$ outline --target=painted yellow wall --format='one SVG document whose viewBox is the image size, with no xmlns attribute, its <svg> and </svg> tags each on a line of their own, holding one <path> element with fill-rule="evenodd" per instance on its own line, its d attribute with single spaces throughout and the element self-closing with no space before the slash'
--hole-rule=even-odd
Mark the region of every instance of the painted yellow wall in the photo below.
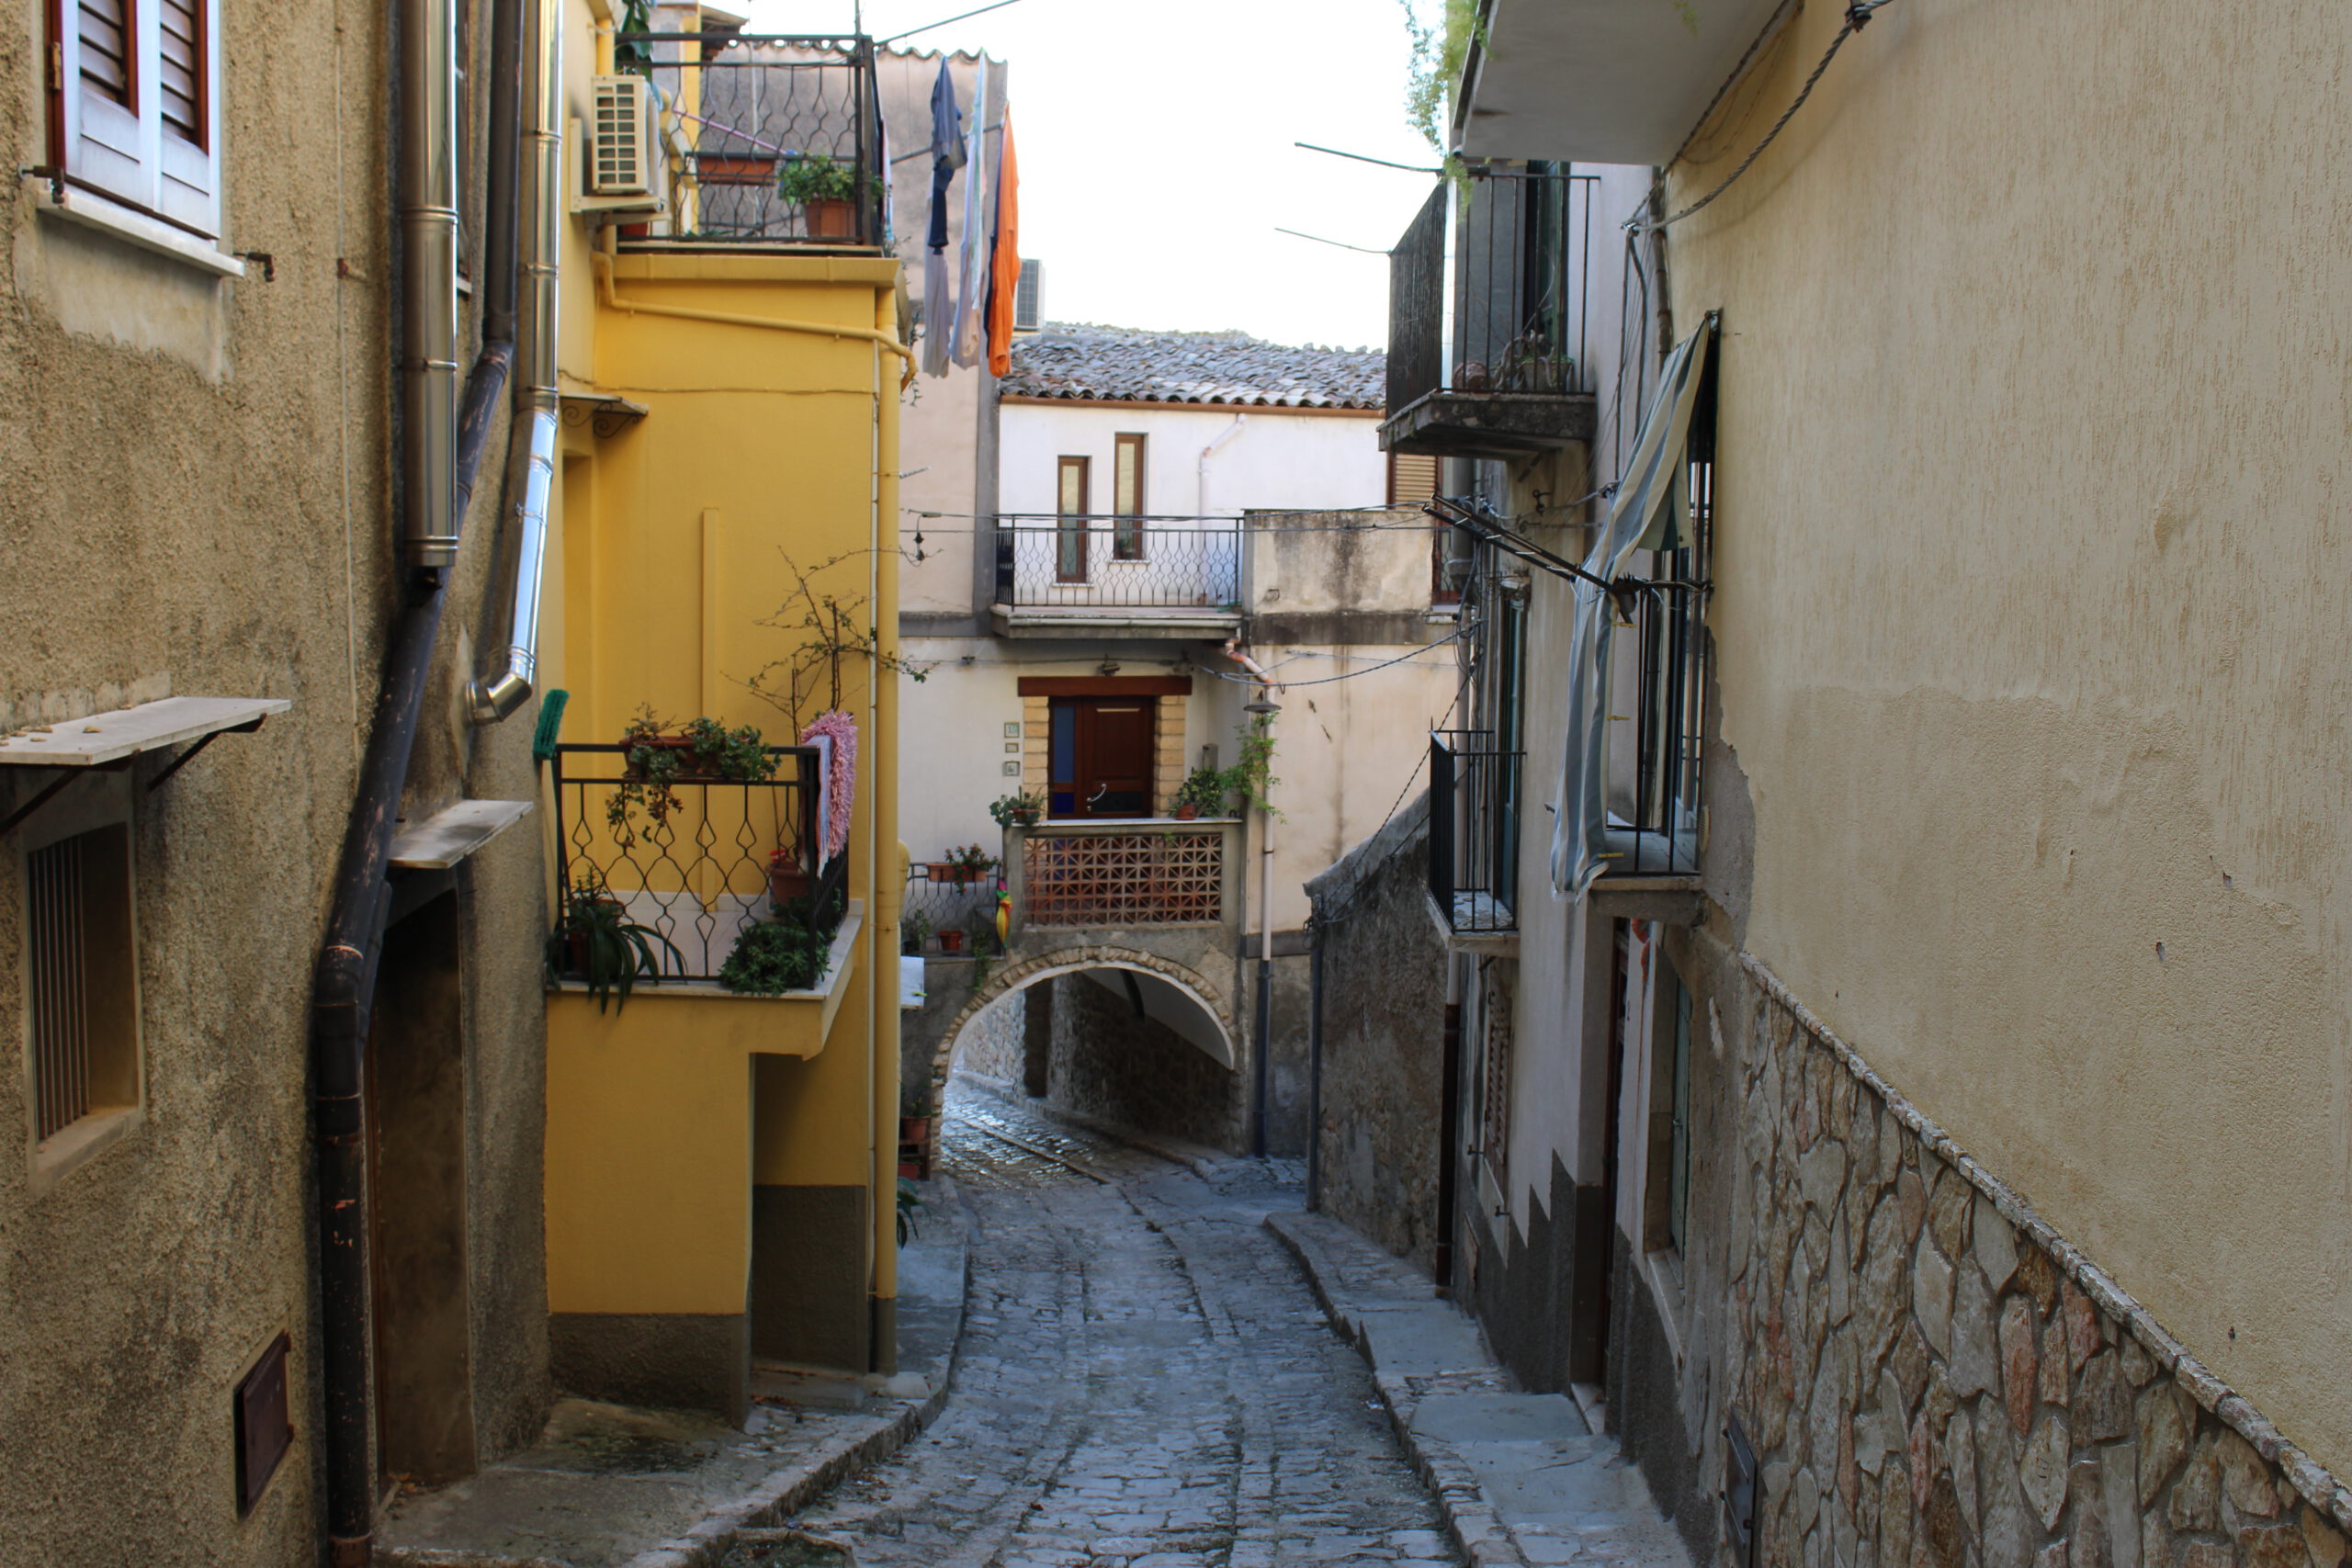
<svg viewBox="0 0 2352 1568">
<path fill-rule="evenodd" d="M 589 361 L 572 360 L 567 390 L 625 398 L 650 412 L 614 435 L 568 439 L 557 597 L 555 667 L 571 694 L 564 739 L 610 741 L 644 704 L 674 723 L 700 714 L 763 728 L 771 744 L 794 741 L 794 720 L 746 687 L 806 640 L 797 607 L 784 627 L 761 626 L 787 605 L 795 564 L 867 627 L 878 624 L 896 639 L 895 481 L 900 359 L 865 337 L 772 330 L 752 322 L 787 320 L 869 333 L 893 321 L 898 263 L 885 258 L 663 253 L 625 254 L 580 266 L 599 287 L 572 297 L 594 325 Z M 750 1190 L 754 1181 L 843 1185 L 887 1183 L 896 1150 L 896 964 L 875 964 L 876 929 L 896 936 L 896 877 L 885 877 L 887 908 L 873 906 L 876 843 L 896 853 L 896 682 L 873 681 L 864 658 L 842 660 L 838 702 L 858 718 L 860 745 L 849 871 L 850 897 L 868 910 L 836 976 L 832 1002 L 740 999 L 639 988 L 623 1018 L 569 994 L 551 999 L 548 1178 L 552 1308 L 560 1313 L 741 1313 L 748 1277 Z M 878 1224 L 865 1261 L 874 1293 L 890 1294 L 887 1204 L 875 1204 Z M 745 318 L 721 322 L 633 311 L 631 304 Z M 826 689 L 804 705 L 803 721 L 835 701 Z M 888 987 L 892 1006 L 876 1010 L 875 987 Z"/>
<path fill-rule="evenodd" d="M 2341 496 L 2351 406 L 2343 303 L 2352 280 L 2335 175 L 2352 154 L 2341 96 L 2352 39 L 2326 0 L 2149 12 L 2119 0 L 2030 6 L 1905 0 L 1852 39 L 1779 142 L 1714 206 L 1671 231 L 1670 265 L 1678 328 L 1724 310 L 1716 604 L 1725 731 L 1754 798 L 1757 853 L 1747 944 L 1880 1068 L 2324 1464 L 2352 1469 L 2352 1408 L 2334 1371 L 2352 1362 L 2352 759 L 2344 737 L 2352 587 Z M 1792 97 L 1840 17 L 1809 7 L 1670 186 L 1677 205 L 1714 186 Z"/>
</svg>

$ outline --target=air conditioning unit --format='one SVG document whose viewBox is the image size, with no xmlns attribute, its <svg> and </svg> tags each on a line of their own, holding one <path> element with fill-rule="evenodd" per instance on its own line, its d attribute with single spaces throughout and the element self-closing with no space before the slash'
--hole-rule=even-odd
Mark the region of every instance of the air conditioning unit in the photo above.
<svg viewBox="0 0 2352 1568">
<path fill-rule="evenodd" d="M 660 130 L 661 104 L 651 83 L 634 73 L 594 76 L 592 88 L 593 119 L 587 130 L 582 186 L 575 210 L 651 215 L 666 212 L 666 182 L 662 177 L 664 161 Z"/>
<path fill-rule="evenodd" d="M 1015 290 L 1014 331 L 1034 333 L 1042 327 L 1042 263 L 1035 259 L 1021 260 Z"/>
</svg>

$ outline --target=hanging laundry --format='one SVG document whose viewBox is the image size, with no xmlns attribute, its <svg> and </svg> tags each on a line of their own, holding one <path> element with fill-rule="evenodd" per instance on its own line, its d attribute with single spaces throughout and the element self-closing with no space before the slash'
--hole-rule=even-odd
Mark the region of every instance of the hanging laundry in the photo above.
<svg viewBox="0 0 2352 1568">
<path fill-rule="evenodd" d="M 956 366 L 976 367 L 983 360 L 985 333 L 982 321 L 989 255 L 989 215 L 985 140 L 988 116 L 988 60 L 983 54 L 978 61 L 974 102 L 967 134 L 967 150 L 959 268 L 960 281 L 955 310 L 952 354 Z"/>
<path fill-rule="evenodd" d="M 1018 246 L 1017 180 L 1013 137 L 1008 105 L 1000 117 L 1001 130 L 994 240 L 986 319 L 988 362 L 991 374 L 1000 378 L 1009 374 L 1009 357 L 1021 267 Z"/>
<path fill-rule="evenodd" d="M 931 204 L 922 282 L 923 337 L 921 348 L 921 367 L 926 374 L 939 378 L 948 374 L 954 332 L 953 286 L 945 249 L 948 243 L 947 194 L 956 169 L 964 165 L 967 153 L 948 61 L 943 57 L 931 96 L 933 124 L 930 146 L 933 156 Z"/>
</svg>

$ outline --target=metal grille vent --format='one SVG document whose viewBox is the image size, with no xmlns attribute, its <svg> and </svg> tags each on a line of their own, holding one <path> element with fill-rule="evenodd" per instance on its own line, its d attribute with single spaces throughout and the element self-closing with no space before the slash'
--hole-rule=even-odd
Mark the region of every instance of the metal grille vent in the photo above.
<svg viewBox="0 0 2352 1568">
<path fill-rule="evenodd" d="M 27 857 L 29 990 L 37 1142 L 43 1142 L 89 1113 L 91 1098 L 90 1013 L 85 895 L 84 839 L 76 836 L 34 852 Z"/>
<path fill-rule="evenodd" d="M 594 86 L 594 121 L 592 138 L 591 194 L 600 196 L 642 196 L 650 191 L 647 164 L 648 83 L 633 74 L 595 77 Z"/>
</svg>

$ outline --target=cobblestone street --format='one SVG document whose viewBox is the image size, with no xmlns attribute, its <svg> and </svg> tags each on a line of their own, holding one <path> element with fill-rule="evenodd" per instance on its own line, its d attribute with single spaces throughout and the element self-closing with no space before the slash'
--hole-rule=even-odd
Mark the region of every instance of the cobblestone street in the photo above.
<svg viewBox="0 0 2352 1568">
<path fill-rule="evenodd" d="M 1290 1259 L 1260 1223 L 1268 1212 L 1297 1206 L 1296 1169 L 1234 1162 L 1205 1177 L 1170 1161 L 1036 1119 L 1014 1106 L 969 1095 L 953 1101 L 944 1130 L 945 1162 L 975 1218 L 967 1335 L 949 1406 L 928 1433 L 895 1458 L 854 1478 L 797 1522 L 855 1542 L 859 1562 L 927 1568 L 1265 1568 L 1270 1565 L 1456 1562 L 1431 1503 L 1394 1439 L 1359 1356 L 1333 1335 Z"/>
</svg>

